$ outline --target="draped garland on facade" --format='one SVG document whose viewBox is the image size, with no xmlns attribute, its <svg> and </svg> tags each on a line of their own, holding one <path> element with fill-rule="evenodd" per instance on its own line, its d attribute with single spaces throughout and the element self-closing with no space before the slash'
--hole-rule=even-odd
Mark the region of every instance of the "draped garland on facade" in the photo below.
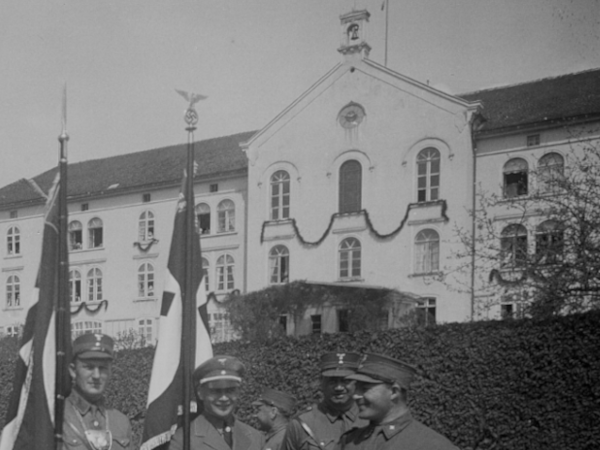
<svg viewBox="0 0 600 450">
<path fill-rule="evenodd" d="M 104 306 L 106 311 L 108 304 L 108 300 L 104 299 L 105 300 L 101 300 L 98 304 L 94 306 L 90 306 L 85 302 L 80 303 L 75 310 L 71 310 L 71 315 L 75 315 L 77 314 L 83 309 L 92 314 L 98 313 L 97 312 Z"/>
<path fill-rule="evenodd" d="M 411 203 L 407 205 L 405 214 L 398 227 L 390 233 L 382 234 L 376 230 L 370 218 L 368 211 L 364 209 L 352 214 L 359 214 L 364 215 L 367 227 L 371 233 L 375 235 L 379 239 L 388 239 L 393 237 L 399 233 L 403 228 L 408 218 L 411 209 L 415 207 L 422 207 L 425 203 Z M 288 219 L 292 226 L 296 236 L 301 243 L 306 246 L 318 246 L 324 241 L 329 234 L 336 218 L 342 216 L 349 215 L 349 213 L 333 213 L 330 218 L 329 224 L 323 234 L 317 241 L 311 242 L 305 240 L 300 231 L 294 218 Z M 436 200 L 438 201 L 427 202 L 426 205 L 441 204 L 441 215 L 446 223 L 450 220 L 447 214 L 447 204 L 446 200 Z M 264 234 L 266 226 L 273 221 L 263 221 L 260 240 L 261 244 L 264 243 Z"/>
<path fill-rule="evenodd" d="M 520 275 L 517 279 L 505 279 L 502 275 L 502 271 L 497 269 L 491 269 L 488 279 L 488 282 L 493 282 L 494 280 L 500 285 L 504 287 L 512 287 L 520 285 L 528 279 L 538 282 L 544 282 L 545 278 L 536 273 L 530 269 L 522 269 Z M 515 273 L 512 270 L 511 273 Z"/>
<path fill-rule="evenodd" d="M 223 303 L 228 301 L 234 297 L 239 296 L 241 292 L 240 291 L 239 289 L 233 289 L 232 291 L 228 293 L 220 300 L 217 297 L 217 296 L 214 291 L 211 292 L 207 294 L 207 302 L 211 300 L 212 300 L 218 303 Z"/>
<path fill-rule="evenodd" d="M 152 239 L 146 242 L 145 244 L 140 242 L 134 242 L 132 246 L 136 247 L 143 252 L 147 252 L 152 246 L 153 245 L 159 242 L 159 240 L 154 238 L 152 238 Z"/>
</svg>

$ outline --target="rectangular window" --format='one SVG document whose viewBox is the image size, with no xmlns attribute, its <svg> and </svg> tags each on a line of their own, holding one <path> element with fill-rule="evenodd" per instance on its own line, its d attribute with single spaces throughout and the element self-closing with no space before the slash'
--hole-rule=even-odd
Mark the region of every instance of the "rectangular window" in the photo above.
<svg viewBox="0 0 600 450">
<path fill-rule="evenodd" d="M 321 324 L 321 315 L 319 314 L 317 315 L 311 315 L 312 334 L 321 334 L 321 329 L 322 331 Z"/>
<path fill-rule="evenodd" d="M 142 341 L 142 345 L 145 346 L 153 343 L 153 332 L 152 328 L 153 323 L 152 319 L 140 319 L 138 322 L 138 332 Z"/>
<path fill-rule="evenodd" d="M 536 146 L 540 145 L 540 135 L 538 134 L 534 134 L 536 135 L 531 135 L 527 136 L 527 147 Z"/>
<path fill-rule="evenodd" d="M 87 211 L 89 208 L 89 204 L 87 203 L 82 203 L 81 206 L 81 211 Z"/>
<path fill-rule="evenodd" d="M 203 234 L 210 234 L 210 212 L 205 212 L 207 213 L 200 213 L 197 215 L 199 223 L 200 233 Z"/>
<path fill-rule="evenodd" d="M 18 218 L 18 211 L 16 210 L 12 210 L 14 211 L 10 211 L 10 217 L 11 219 Z"/>
<path fill-rule="evenodd" d="M 434 325 L 436 322 L 436 298 L 424 298 L 420 299 L 419 303 L 416 308 L 417 319 L 417 323 L 423 326 Z"/>
<path fill-rule="evenodd" d="M 103 246 L 103 228 L 91 228 L 88 230 L 89 234 L 89 248 L 98 248 Z"/>
<path fill-rule="evenodd" d="M 341 310 L 337 310 L 338 327 L 338 331 L 341 332 L 349 332 L 350 329 L 349 324 L 349 311 L 344 309 L 339 309 Z"/>
<path fill-rule="evenodd" d="M 218 192 L 219 188 L 218 189 L 218 184 L 216 183 L 214 184 L 210 184 L 210 191 L 211 193 Z"/>
<path fill-rule="evenodd" d="M 143 203 L 147 203 L 151 201 L 151 194 L 149 193 L 144 193 L 143 196 L 143 200 L 142 198 Z"/>
</svg>

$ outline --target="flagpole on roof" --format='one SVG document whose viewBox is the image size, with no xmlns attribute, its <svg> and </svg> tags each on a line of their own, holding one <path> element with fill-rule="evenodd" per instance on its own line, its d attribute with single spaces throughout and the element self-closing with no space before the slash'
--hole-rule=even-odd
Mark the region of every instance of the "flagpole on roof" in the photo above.
<svg viewBox="0 0 600 450">
<path fill-rule="evenodd" d="M 65 84 L 63 92 L 62 111 L 62 131 L 58 139 L 60 143 L 59 168 L 60 176 L 58 198 L 58 269 L 57 292 L 55 309 L 56 313 L 56 367 L 55 390 L 55 443 L 58 449 L 62 446 L 63 419 L 65 399 L 68 394 L 69 378 L 67 367 L 69 363 L 71 338 L 70 333 L 70 320 L 68 282 L 68 272 L 69 268 L 67 242 L 68 213 L 67 206 L 67 143 L 69 139 L 66 128 L 67 116 L 67 89 Z"/>
<path fill-rule="evenodd" d="M 385 0 L 383 4 L 382 3 L 382 8 L 385 8 L 385 38 L 384 59 L 384 66 L 387 67 L 388 55 L 388 35 L 389 13 L 389 0 Z"/>
</svg>

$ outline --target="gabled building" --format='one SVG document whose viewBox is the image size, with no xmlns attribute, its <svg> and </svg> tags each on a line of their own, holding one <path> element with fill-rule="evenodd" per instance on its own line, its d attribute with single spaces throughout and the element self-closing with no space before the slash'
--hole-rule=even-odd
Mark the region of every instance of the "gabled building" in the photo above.
<svg viewBox="0 0 600 450">
<path fill-rule="evenodd" d="M 516 301 L 499 294 L 498 286 L 488 281 L 476 259 L 459 261 L 456 255 L 465 249 L 457 234 L 457 229 L 477 237 L 479 232 L 469 212 L 475 208 L 477 194 L 487 193 L 510 199 L 528 197 L 528 187 L 540 182 L 531 175 L 530 168 L 564 168 L 576 143 L 598 142 L 600 126 L 600 69 L 453 96 L 369 60 L 368 11 L 354 11 L 341 17 L 341 61 L 261 130 L 196 142 L 196 159 L 200 173 L 195 177 L 196 209 L 202 234 L 203 267 L 208 280 L 210 321 L 215 341 L 231 338 L 222 302 L 234 291 L 243 293 L 299 279 L 315 284 L 389 288 L 401 293 L 402 298 L 418 299 L 417 312 L 423 324 L 496 318 L 516 310 Z M 131 329 L 154 341 L 176 202 L 185 158 L 185 145 L 179 145 L 69 165 L 69 219 L 72 322 L 76 332 L 100 330 L 113 336 Z M 57 169 L 52 169 L 30 180 L 21 180 L 0 189 L 0 333 L 13 334 L 23 322 L 40 258 L 43 203 Z M 287 323 L 289 333 L 340 330 L 340 317 L 334 309 L 310 311 L 301 323 Z M 502 229 L 522 220 L 506 204 L 489 213 L 494 225 Z M 531 234 L 544 220 L 543 214 L 531 212 Z"/>
</svg>

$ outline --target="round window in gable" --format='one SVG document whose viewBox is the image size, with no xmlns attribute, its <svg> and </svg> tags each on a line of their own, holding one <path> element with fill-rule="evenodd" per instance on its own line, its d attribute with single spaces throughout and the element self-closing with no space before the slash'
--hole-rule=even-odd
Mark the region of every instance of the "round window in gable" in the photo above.
<svg viewBox="0 0 600 450">
<path fill-rule="evenodd" d="M 338 119 L 342 127 L 349 129 L 358 126 L 362 121 L 366 115 L 364 110 L 362 106 L 356 103 L 352 102 L 342 108 L 338 116 Z"/>
</svg>

